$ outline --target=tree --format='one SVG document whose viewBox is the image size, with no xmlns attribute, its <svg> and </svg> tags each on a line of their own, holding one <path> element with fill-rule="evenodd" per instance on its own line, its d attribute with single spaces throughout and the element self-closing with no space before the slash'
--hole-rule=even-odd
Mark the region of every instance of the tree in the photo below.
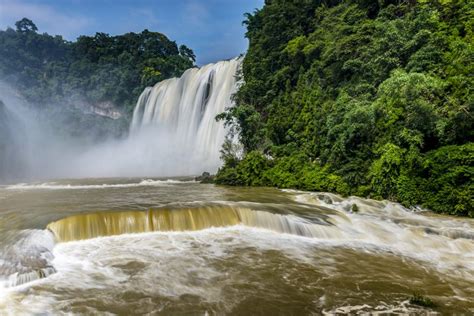
<svg viewBox="0 0 474 316">
<path fill-rule="evenodd" d="M 181 45 L 179 48 L 179 52 L 181 56 L 188 58 L 195 63 L 196 57 L 193 51 L 186 46 L 185 45 Z"/>
<path fill-rule="evenodd" d="M 37 26 L 33 23 L 33 21 L 27 18 L 24 18 L 19 21 L 18 20 L 15 24 L 17 32 L 24 33 L 35 32 L 35 34 L 38 30 Z"/>
</svg>

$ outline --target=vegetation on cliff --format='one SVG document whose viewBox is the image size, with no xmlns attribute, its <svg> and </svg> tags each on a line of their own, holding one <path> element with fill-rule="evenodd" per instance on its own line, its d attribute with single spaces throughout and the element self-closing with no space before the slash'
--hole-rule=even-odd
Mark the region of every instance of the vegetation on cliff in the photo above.
<svg viewBox="0 0 474 316">
<path fill-rule="evenodd" d="M 90 106 L 113 105 L 114 109 L 126 114 L 132 111 L 138 97 L 145 87 L 164 79 L 181 75 L 186 70 L 194 65 L 195 57 L 192 50 L 183 45 L 179 46 L 161 33 L 145 30 L 140 33 L 129 33 L 113 37 L 104 33 L 97 33 L 93 36 L 81 36 L 74 42 L 67 41 L 58 35 L 52 36 L 46 33 L 40 34 L 37 27 L 31 20 L 25 18 L 16 23 L 16 29 L 0 30 L 0 78 L 17 89 L 25 99 L 37 107 L 48 107 L 49 112 L 57 113 L 67 109 L 69 113 L 60 117 L 62 126 L 73 125 L 77 131 L 87 129 L 84 124 L 93 128 L 105 123 L 98 118 L 91 116 L 84 116 L 82 109 Z M 125 119 L 123 125 L 128 126 Z"/>
<path fill-rule="evenodd" d="M 111 101 L 123 108 L 132 109 L 139 95 L 145 87 L 164 79 L 181 75 L 185 70 L 193 66 L 195 57 L 192 51 L 184 45 L 180 47 L 161 33 L 145 30 L 141 33 L 129 33 L 113 37 L 104 33 L 97 33 L 93 36 L 81 36 L 74 42 L 68 42 L 58 35 L 38 34 L 36 25 L 30 20 L 24 19 L 16 23 L 16 31 L 10 28 L 0 32 L 0 76 L 12 83 L 31 101 L 36 102 L 60 101 L 64 98 L 70 98 L 79 94 L 92 103 Z"/>
<path fill-rule="evenodd" d="M 264 185 L 351 194 L 395 200 L 407 206 L 421 205 L 438 212 L 474 217 L 474 145 L 473 140 L 474 74 L 474 2 L 459 0 L 317 0 L 267 0 L 263 9 L 248 14 L 245 22 L 250 46 L 243 63 L 242 74 L 245 82 L 235 96 L 236 106 L 217 117 L 226 121 L 239 136 L 244 149 L 243 157 L 236 156 L 229 141 L 223 148 L 224 165 L 216 177 L 217 183 L 240 185 Z"/>
</svg>

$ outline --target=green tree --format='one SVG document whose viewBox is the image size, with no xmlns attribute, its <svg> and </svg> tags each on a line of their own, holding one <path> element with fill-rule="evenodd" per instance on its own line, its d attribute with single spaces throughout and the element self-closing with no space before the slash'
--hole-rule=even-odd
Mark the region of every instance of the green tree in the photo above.
<svg viewBox="0 0 474 316">
<path fill-rule="evenodd" d="M 33 32 L 37 32 L 38 30 L 37 26 L 34 24 L 32 20 L 25 18 L 23 18 L 15 23 L 16 28 L 17 32 L 24 33 Z"/>
</svg>

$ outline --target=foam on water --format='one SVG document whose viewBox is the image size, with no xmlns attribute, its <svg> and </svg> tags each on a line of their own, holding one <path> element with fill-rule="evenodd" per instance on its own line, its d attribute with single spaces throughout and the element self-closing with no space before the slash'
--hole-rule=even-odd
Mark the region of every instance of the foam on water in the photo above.
<svg viewBox="0 0 474 316">
<path fill-rule="evenodd" d="M 126 293 L 133 293 L 139 297 L 160 297 L 158 303 L 136 301 L 138 314 L 142 311 L 154 313 L 166 311 L 168 302 L 177 302 L 186 297 L 200 298 L 205 305 L 218 306 L 219 313 L 232 313 L 246 297 L 246 292 L 229 293 L 229 287 L 239 286 L 240 282 L 251 282 L 255 272 L 262 271 L 262 278 L 267 278 L 263 272 L 279 262 L 288 267 L 273 276 L 290 286 L 294 286 L 293 274 L 306 266 L 327 278 L 338 280 L 341 266 L 337 267 L 346 251 L 334 244 L 316 239 L 279 233 L 265 229 L 239 225 L 225 228 L 213 228 L 192 232 L 158 232 L 104 237 L 58 244 L 53 250 L 56 273 L 47 278 L 30 283 L 27 297 L 15 298 L 19 293 L 15 288 L 7 290 L 0 299 L 0 312 L 5 305 L 12 311 L 26 311 L 40 312 L 47 310 L 53 313 L 61 313 L 62 308 L 81 303 L 89 308 L 86 313 L 101 313 L 89 304 L 92 297 L 114 300 L 116 309 L 127 308 L 127 303 L 117 299 Z M 409 306 L 406 301 L 400 300 L 399 304 L 379 302 L 362 305 L 347 304 L 335 306 L 324 298 L 325 294 L 313 306 L 325 314 L 366 312 L 397 313 L 420 312 L 420 308 Z M 324 292 L 326 285 L 315 282 L 313 291 Z M 373 262 L 378 258 L 383 261 L 386 256 L 365 259 Z M 147 306 L 154 309 L 140 310 L 140 303 Z M 420 269 L 414 261 L 411 269 Z M 246 265 L 250 270 L 243 273 Z M 377 248 L 371 248 L 377 254 Z M 433 272 L 426 271 L 427 276 Z M 466 292 L 462 297 L 466 300 Z"/>
<path fill-rule="evenodd" d="M 448 304 L 463 304 L 465 311 L 469 309 L 474 279 L 474 221 L 411 211 L 395 203 L 362 199 L 354 197 L 344 198 L 333 194 L 287 191 L 296 203 L 216 202 L 203 201 L 175 204 L 172 208 L 145 211 L 105 212 L 78 214 L 50 223 L 47 230 L 23 231 L 21 240 L 1 258 L 4 286 L 0 290 L 0 311 L 36 313 L 47 310 L 60 314 L 72 306 L 83 306 L 74 312 L 85 314 L 101 313 L 100 304 L 105 304 L 108 311 L 118 314 L 133 308 L 139 313 L 179 312 L 168 307 L 188 299 L 197 300 L 196 306 L 205 306 L 205 312 L 233 313 L 241 310 L 245 295 L 249 299 L 259 293 L 271 295 L 273 286 L 285 286 L 287 291 L 315 293 L 313 310 L 323 313 L 417 313 L 419 309 L 408 304 L 405 298 L 421 285 L 436 293 L 434 300 Z M 367 284 L 373 284 L 352 301 L 354 293 Z M 388 293 L 388 302 L 377 294 L 378 288 Z M 357 205 L 358 212 L 353 212 L 353 204 Z M 272 283 L 266 283 L 268 278 L 274 278 Z"/>
<path fill-rule="evenodd" d="M 426 213 L 415 212 L 405 208 L 399 204 L 386 201 L 377 201 L 353 197 L 345 198 L 329 193 L 313 193 L 285 190 L 294 194 L 294 199 L 299 202 L 333 209 L 346 214 L 346 218 L 338 216 L 331 216 L 332 222 L 337 228 L 339 232 L 339 237 L 332 236 L 330 239 L 338 240 L 350 244 L 357 245 L 358 243 L 371 244 L 381 249 L 428 262 L 442 269 L 447 269 L 461 276 L 474 280 L 474 221 L 466 218 L 459 219 L 445 216 L 430 216 Z M 358 212 L 352 212 L 353 204 L 357 205 Z"/>
<path fill-rule="evenodd" d="M 396 254 L 426 262 L 440 269 L 451 270 L 459 276 L 474 280 L 474 222 L 467 219 L 462 221 L 447 217 L 432 217 L 413 212 L 396 203 L 368 200 L 352 197 L 345 199 L 335 195 L 319 193 L 295 193 L 294 198 L 301 203 L 312 204 L 318 208 L 306 210 L 307 214 L 277 214 L 267 211 L 260 210 L 262 206 L 249 204 L 245 207 L 237 203 L 188 207 L 181 206 L 177 209 L 161 209 L 145 211 L 105 212 L 75 215 L 49 224 L 47 228 L 53 232 L 57 240 L 63 242 L 130 233 L 140 233 L 158 231 L 193 231 L 216 227 L 222 227 L 238 225 L 267 229 L 275 232 L 311 238 L 317 241 L 357 249 L 361 248 Z M 352 213 L 352 204 L 358 205 L 358 213 Z"/>
<path fill-rule="evenodd" d="M 77 190 L 98 189 L 121 188 L 146 187 L 144 186 L 163 186 L 177 184 L 181 184 L 198 183 L 195 181 L 183 181 L 170 179 L 164 180 L 157 180 L 145 179 L 138 183 L 131 183 L 109 184 L 90 184 L 84 185 L 64 184 L 60 184 L 51 182 L 36 184 L 21 183 L 19 184 L 8 186 L 5 188 L 8 190 Z"/>
<path fill-rule="evenodd" d="M 51 262 L 53 259 L 52 251 L 55 244 L 54 237 L 50 231 L 44 230 L 26 230 L 21 232 L 14 237 L 16 242 L 5 247 L 0 255 L 0 288 L 13 287 L 47 277 L 56 271 Z"/>
<path fill-rule="evenodd" d="M 219 302 L 224 287 L 231 283 L 226 276 L 207 263 L 213 260 L 222 260 L 228 256 L 229 251 L 243 247 L 255 246 L 262 250 L 279 250 L 295 260 L 306 261 L 307 257 L 304 244 L 288 235 L 274 233 L 270 231 L 240 226 L 234 226 L 225 228 L 213 228 L 192 232 L 160 232 L 114 236 L 57 244 L 53 251 L 54 257 L 53 264 L 57 272 L 47 278 L 30 283 L 28 287 L 51 287 L 73 291 L 91 291 L 103 289 L 125 290 L 123 284 L 127 284 L 126 291 L 134 291 L 145 295 L 157 295 L 168 298 L 177 299 L 183 295 L 194 295 L 205 298 L 211 302 Z M 0 289 L 0 313 L 6 310 L 14 313 L 29 311 L 35 313 L 48 310 L 58 312 L 55 307 L 60 306 L 52 293 L 37 293 L 12 305 L 18 292 L 23 287 Z M 132 280 L 129 270 L 138 270 L 138 273 L 134 272 Z"/>
</svg>

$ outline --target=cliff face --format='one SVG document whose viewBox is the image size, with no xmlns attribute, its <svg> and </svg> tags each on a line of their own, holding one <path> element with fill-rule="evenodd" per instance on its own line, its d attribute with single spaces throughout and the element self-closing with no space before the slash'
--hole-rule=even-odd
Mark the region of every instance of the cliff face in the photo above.
<svg viewBox="0 0 474 316">
<path fill-rule="evenodd" d="M 123 115 L 112 102 L 108 101 L 106 102 L 102 102 L 95 105 L 93 105 L 89 106 L 89 112 L 93 114 L 101 116 L 110 118 L 114 120 L 116 120 L 122 117 Z"/>
<path fill-rule="evenodd" d="M 85 114 L 90 114 L 99 116 L 109 118 L 113 120 L 117 120 L 123 117 L 123 113 L 119 110 L 118 106 L 111 101 L 107 101 L 95 103 L 91 103 L 83 101 L 76 101 L 73 106 L 80 110 Z"/>
</svg>

